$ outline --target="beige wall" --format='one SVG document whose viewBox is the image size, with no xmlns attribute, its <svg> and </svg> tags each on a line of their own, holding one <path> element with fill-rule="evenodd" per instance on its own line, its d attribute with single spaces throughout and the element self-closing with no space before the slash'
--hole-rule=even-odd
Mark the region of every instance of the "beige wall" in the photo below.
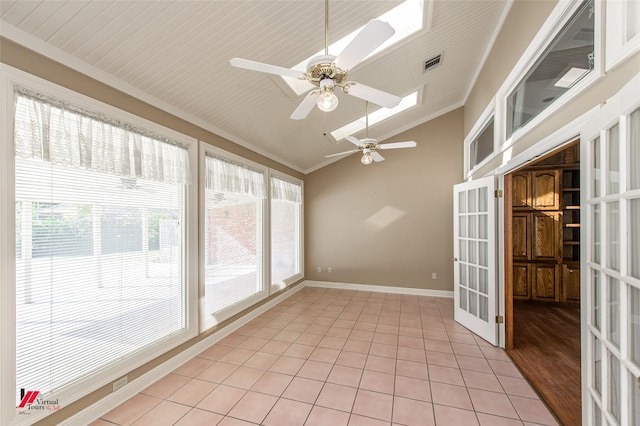
<svg viewBox="0 0 640 426">
<path fill-rule="evenodd" d="M 536 34 L 558 2 L 555 0 L 515 0 L 512 5 L 505 21 L 464 106 L 465 112 L 464 133 L 467 134 L 490 102 Z"/>
<path fill-rule="evenodd" d="M 485 65 L 481 71 L 464 107 L 464 132 L 466 136 L 494 96 L 548 16 L 556 5 L 557 1 L 532 1 L 516 0 L 513 5 Z M 510 158 L 519 154 L 565 126 L 596 106 L 604 103 L 617 92 L 640 71 L 640 54 L 636 54 L 606 74 L 552 115 L 518 139 L 508 154 Z M 504 162 L 503 155 L 499 155 L 473 174 L 474 179 L 490 173 Z"/>
<path fill-rule="evenodd" d="M 453 251 L 452 186 L 462 181 L 463 112 L 460 108 L 399 135 L 386 142 L 416 140 L 417 148 L 382 152 L 387 161 L 366 166 L 360 163 L 360 156 L 355 154 L 307 175 L 305 182 L 305 277 L 311 280 L 445 290 L 453 290 L 452 255 Z M 439 276 L 435 281 L 431 277 L 433 271 Z M 316 272 L 319 266 L 323 272 Z M 326 272 L 329 266 L 333 272 Z"/>
</svg>

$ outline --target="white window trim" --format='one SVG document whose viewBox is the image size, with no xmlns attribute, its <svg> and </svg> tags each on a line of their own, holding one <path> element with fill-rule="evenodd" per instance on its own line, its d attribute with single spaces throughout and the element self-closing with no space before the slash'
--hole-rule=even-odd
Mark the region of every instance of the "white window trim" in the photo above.
<svg viewBox="0 0 640 426">
<path fill-rule="evenodd" d="M 278 171 L 270 169 L 268 179 L 269 209 L 269 215 L 271 212 L 271 187 L 270 183 L 272 176 L 301 186 L 302 201 L 300 208 L 300 235 L 297 243 L 299 244 L 298 259 L 300 266 L 300 272 L 286 279 L 280 283 L 271 283 L 271 273 L 269 273 L 270 293 L 272 294 L 304 278 L 304 181 Z M 271 263 L 271 245 L 269 245 L 269 266 Z M 271 241 L 270 228 L 270 221 L 269 223 L 269 236 L 268 240 Z"/>
<path fill-rule="evenodd" d="M 0 142 L 0 232 L 3 236 L 0 240 L 0 282 L 5 283 L 15 283 L 15 158 L 13 139 L 14 117 L 15 113 L 14 90 L 15 85 L 26 86 L 43 93 L 63 99 L 80 107 L 100 112 L 113 118 L 145 128 L 184 144 L 187 148 L 191 172 L 197 170 L 197 140 L 160 125 L 9 66 L 3 64 L 0 73 L 0 123 L 4 129 Z M 156 358 L 160 355 L 196 336 L 198 332 L 197 301 L 197 186 L 195 182 L 185 190 L 185 250 L 183 254 L 185 293 L 185 329 L 156 343 L 137 353 L 121 360 L 82 380 L 51 394 L 47 398 L 58 399 L 61 406 L 66 406 L 82 397 Z M 16 385 L 15 364 L 15 350 L 4 350 L 0 362 L 0 424 L 30 424 L 47 416 L 51 412 L 35 413 L 18 417 L 14 402 Z M 1 285 L 0 290 L 0 342 L 3 348 L 15 348 L 15 285 Z"/>
<path fill-rule="evenodd" d="M 560 1 L 551 13 L 500 88 L 496 95 L 496 116 L 501 121 L 494 126 L 499 148 L 494 154 L 497 155 L 505 151 L 580 94 L 604 76 L 603 46 L 604 8 L 603 1 L 593 0 L 595 13 L 594 30 L 594 69 L 559 98 L 522 127 L 513 132 L 508 139 L 506 135 L 507 100 L 509 96 L 542 54 L 549 44 L 581 5 L 583 1 Z"/>
<path fill-rule="evenodd" d="M 263 255 L 261 269 L 260 268 L 262 290 L 251 296 L 239 302 L 219 311 L 214 315 L 208 315 L 205 311 L 205 263 L 204 259 L 205 253 L 205 237 L 202 231 L 199 236 L 199 244 L 200 252 L 198 256 L 200 277 L 199 283 L 200 295 L 200 331 L 203 332 L 263 300 L 269 296 L 269 288 L 268 277 L 270 277 L 269 232 L 269 169 L 265 166 L 211 145 L 200 140 L 199 159 L 200 208 L 199 213 L 203 230 L 205 217 L 205 196 L 206 162 L 205 158 L 207 153 L 248 167 L 264 174 L 265 182 L 265 195 L 262 205 L 262 231 L 258 236 Z"/>
<path fill-rule="evenodd" d="M 464 141 L 464 161 L 465 179 L 469 178 L 477 171 L 496 157 L 499 145 L 496 120 L 498 118 L 495 113 L 495 98 L 493 98 L 487 106 L 465 138 Z M 494 134 L 493 151 L 484 159 L 473 167 L 471 167 L 471 143 L 478 138 L 486 128 L 492 118 L 494 121 Z"/>
<path fill-rule="evenodd" d="M 508 174 L 541 156 L 572 142 L 579 136 L 579 129 L 586 122 L 595 117 L 601 106 L 596 106 L 572 121 L 566 124 L 561 128 L 521 153 L 509 159 L 502 165 L 496 168 L 493 173 L 497 178 L 497 185 L 496 189 L 504 191 L 504 177 Z M 505 301 L 504 297 L 505 291 L 504 244 L 498 244 L 497 264 L 498 296 L 498 303 L 499 315 L 505 315 Z M 497 220 L 497 241 L 504 241 L 505 236 L 504 232 L 505 228 L 504 197 L 497 199 L 498 204 L 496 216 Z M 499 342 L 502 348 L 505 344 L 505 329 L 504 324 L 500 324 L 499 330 L 500 334 Z"/>
<path fill-rule="evenodd" d="M 594 119 L 601 106 L 595 106 L 577 118 L 566 124 L 561 128 L 524 151 L 513 157 L 500 166 L 495 169 L 495 173 L 499 175 L 507 174 L 514 170 L 534 161 L 538 158 L 573 141 L 580 136 L 579 129 L 589 120 Z"/>
<path fill-rule="evenodd" d="M 631 39 L 626 42 L 624 40 L 624 34 L 626 30 L 626 21 L 628 1 L 617 1 L 607 0 L 606 5 L 606 50 L 605 54 L 606 58 L 606 72 L 610 71 L 630 57 L 640 51 L 640 31 Z"/>
<path fill-rule="evenodd" d="M 0 236 L 0 283 L 15 283 L 15 169 L 13 137 L 13 112 L 14 108 L 13 85 L 5 74 L 4 65 L 0 75 L 2 89 L 0 93 L 0 127 L 3 131 L 0 137 Z M 15 350 L 16 345 L 15 332 L 15 286 L 9 285 L 0 285 L 0 343 L 2 348 L 12 348 L 12 350 L 3 350 L 0 359 L 0 424 L 9 424 L 14 420 L 15 414 L 16 371 L 15 366 L 16 359 Z"/>
</svg>

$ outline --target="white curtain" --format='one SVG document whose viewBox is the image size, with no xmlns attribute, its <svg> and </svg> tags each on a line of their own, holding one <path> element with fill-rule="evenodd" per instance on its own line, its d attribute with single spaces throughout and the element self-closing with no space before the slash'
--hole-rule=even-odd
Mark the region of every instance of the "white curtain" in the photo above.
<svg viewBox="0 0 640 426">
<path fill-rule="evenodd" d="M 225 160 L 216 157 L 206 156 L 206 175 L 205 183 L 207 189 L 223 192 L 237 193 L 259 198 L 264 197 L 265 192 L 264 185 L 264 177 L 263 173 L 255 171 L 243 165 Z"/>
<path fill-rule="evenodd" d="M 280 179 L 276 177 L 272 177 L 271 182 L 271 198 L 275 200 L 287 201 L 297 203 L 302 203 L 302 189 L 300 185 L 296 184 Z"/>
<path fill-rule="evenodd" d="M 120 123 L 113 123 L 89 113 L 85 114 L 58 101 L 41 99 L 35 96 L 18 93 L 16 104 L 15 133 L 15 144 L 16 156 L 23 158 L 33 158 L 59 165 L 102 172 L 118 176 L 146 179 L 166 183 L 190 184 L 191 180 L 187 150 L 177 144 L 135 131 L 131 126 L 124 126 Z"/>
</svg>

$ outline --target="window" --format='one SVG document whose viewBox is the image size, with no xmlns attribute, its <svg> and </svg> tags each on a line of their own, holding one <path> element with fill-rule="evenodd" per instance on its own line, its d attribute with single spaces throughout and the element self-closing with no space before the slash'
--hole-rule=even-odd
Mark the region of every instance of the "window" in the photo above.
<svg viewBox="0 0 640 426">
<path fill-rule="evenodd" d="M 266 194 L 265 175 L 266 171 L 251 167 L 247 163 L 212 154 L 208 152 L 204 155 L 204 245 L 202 266 L 204 277 L 204 326 L 208 328 L 249 306 L 267 295 L 267 290 L 263 280 L 264 256 L 264 218 Z"/>
<path fill-rule="evenodd" d="M 477 138 L 472 141 L 469 147 L 469 153 L 470 169 L 472 169 L 481 163 L 493 153 L 494 149 L 494 121 L 492 117 L 491 119 L 484 129 Z"/>
<path fill-rule="evenodd" d="M 278 287 L 283 287 L 294 279 L 302 277 L 302 184 L 288 181 L 272 175 L 271 180 L 271 202 L 270 206 L 271 230 L 271 285 Z"/>
<path fill-rule="evenodd" d="M 23 89 L 17 89 L 15 108 L 15 178 L 16 230 L 15 292 L 16 398 L 20 397 L 20 389 L 38 390 L 42 395 L 56 394 L 64 387 L 85 390 L 102 384 L 90 379 L 119 364 L 132 369 L 144 353 L 155 356 L 152 345 L 162 340 L 164 347 L 179 344 L 167 341 L 170 337 L 183 336 L 188 329 L 185 251 L 187 187 L 190 183 L 188 147 L 96 113 Z"/>
<path fill-rule="evenodd" d="M 202 329 L 207 329 L 236 314 L 268 296 L 271 289 L 277 290 L 302 278 L 303 217 L 302 213 L 303 189 L 301 181 L 201 143 L 201 162 L 204 172 L 203 189 L 202 274 L 204 278 L 204 295 L 202 315 Z M 267 197 L 267 183 L 269 183 L 269 197 Z M 271 222 L 265 222 L 268 216 Z"/>
<path fill-rule="evenodd" d="M 624 1 L 606 1 L 606 68 L 610 70 L 639 51 L 640 51 L 640 0 L 628 0 Z"/>
<path fill-rule="evenodd" d="M 331 135 L 337 142 L 366 128 L 367 119 L 370 126 L 392 117 L 418 104 L 418 90 L 402 98 L 399 104 L 392 108 L 381 108 L 368 114 L 368 117 L 365 115 L 331 132 Z"/>
<path fill-rule="evenodd" d="M 506 137 L 510 138 L 514 132 L 524 126 L 558 99 L 594 68 L 594 12 L 592 0 L 588 0 L 582 4 L 552 41 L 543 53 L 507 98 L 507 120 Z"/>
<path fill-rule="evenodd" d="M 464 170 L 468 178 L 476 168 L 486 163 L 492 158 L 495 151 L 496 143 L 495 126 L 495 97 L 486 107 L 464 139 Z"/>
</svg>

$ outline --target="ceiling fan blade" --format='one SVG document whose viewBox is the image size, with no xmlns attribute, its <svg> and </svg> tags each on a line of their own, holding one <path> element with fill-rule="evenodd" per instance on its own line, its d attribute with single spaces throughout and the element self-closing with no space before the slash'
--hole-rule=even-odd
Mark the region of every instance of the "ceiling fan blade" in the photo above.
<svg viewBox="0 0 640 426">
<path fill-rule="evenodd" d="M 417 146 L 416 142 L 412 141 L 407 141 L 405 142 L 399 142 L 382 144 L 378 145 L 379 150 L 380 149 L 387 149 L 406 148 L 410 148 L 415 147 Z"/>
<path fill-rule="evenodd" d="M 371 154 L 372 159 L 376 162 L 380 162 L 385 160 L 385 159 L 381 154 L 376 151 L 372 151 Z"/>
<path fill-rule="evenodd" d="M 344 70 L 349 70 L 358 64 L 387 40 L 396 32 L 391 25 L 386 22 L 378 20 L 371 20 L 366 25 L 345 48 L 335 60 L 336 66 Z"/>
<path fill-rule="evenodd" d="M 360 140 L 356 138 L 353 136 L 348 136 L 344 139 L 350 142 L 359 147 L 361 144 Z"/>
<path fill-rule="evenodd" d="M 266 64 L 246 59 L 238 58 L 233 58 L 229 61 L 232 66 L 245 69 L 262 72 L 278 75 L 291 77 L 296 78 L 302 78 L 305 74 L 301 71 L 268 64 Z"/>
<path fill-rule="evenodd" d="M 327 158 L 344 155 L 360 151 L 357 149 L 354 150 L 346 151 L 334 154 L 326 155 L 325 158 Z"/>
<path fill-rule="evenodd" d="M 300 120 L 306 118 L 316 104 L 317 92 L 316 90 L 309 92 L 302 102 L 298 106 L 289 118 L 296 120 Z"/>
<path fill-rule="evenodd" d="M 353 85 L 349 86 L 346 92 L 351 95 L 387 108 L 392 108 L 396 106 L 400 103 L 401 99 L 400 97 L 388 93 L 359 83 L 354 83 Z"/>
</svg>

